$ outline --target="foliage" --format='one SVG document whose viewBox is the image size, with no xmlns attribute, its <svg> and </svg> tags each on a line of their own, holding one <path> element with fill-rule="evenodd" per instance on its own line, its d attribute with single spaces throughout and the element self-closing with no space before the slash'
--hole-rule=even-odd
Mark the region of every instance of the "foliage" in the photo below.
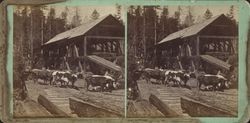
<svg viewBox="0 0 250 123">
<path fill-rule="evenodd" d="M 205 20 L 209 19 L 214 15 L 212 13 L 208 8 L 204 14 L 204 18 Z"/>
<path fill-rule="evenodd" d="M 71 26 L 71 28 L 77 27 L 77 26 L 81 25 L 81 21 L 82 21 L 79 14 L 79 10 L 76 6 L 75 10 L 75 14 L 72 19 Z"/>
<path fill-rule="evenodd" d="M 184 22 L 183 27 L 188 27 L 193 25 L 194 23 L 194 17 L 192 13 L 191 7 L 189 5 L 188 9 L 188 13 L 185 18 Z"/>
<path fill-rule="evenodd" d="M 118 4 L 116 4 L 116 14 L 114 15 L 120 22 L 121 20 L 121 10 L 122 6 Z"/>
<path fill-rule="evenodd" d="M 100 15 L 97 11 L 96 9 L 92 12 L 91 17 L 91 19 L 94 20 L 98 19 Z"/>
</svg>

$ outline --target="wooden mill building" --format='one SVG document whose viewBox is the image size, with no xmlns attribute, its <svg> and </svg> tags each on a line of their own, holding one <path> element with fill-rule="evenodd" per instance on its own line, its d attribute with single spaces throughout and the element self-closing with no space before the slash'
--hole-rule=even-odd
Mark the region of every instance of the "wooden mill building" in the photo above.
<svg viewBox="0 0 250 123">
<path fill-rule="evenodd" d="M 100 17 L 100 18 L 96 20 L 92 20 L 79 26 L 61 33 L 55 36 L 43 45 L 43 55 L 45 62 L 45 67 L 52 69 L 67 69 L 80 71 L 86 71 L 86 69 L 91 69 L 87 66 L 97 66 L 92 64 L 94 62 L 95 64 L 102 65 L 107 68 L 117 71 L 121 69 L 118 65 L 112 64 L 114 60 L 117 60 L 117 58 L 122 57 L 124 53 L 124 26 L 121 22 L 111 15 Z M 98 67 L 94 67 L 93 69 L 98 69 Z"/>
<path fill-rule="evenodd" d="M 237 63 L 237 59 L 238 31 L 236 23 L 228 18 L 223 14 L 216 16 L 197 24 L 191 26 L 182 30 L 176 32 L 169 35 L 156 44 L 157 60 L 158 66 L 163 67 L 170 69 L 176 69 L 197 70 L 201 69 L 209 73 L 214 73 L 219 71 L 213 71 L 216 70 L 226 71 L 231 70 L 235 67 Z"/>
</svg>

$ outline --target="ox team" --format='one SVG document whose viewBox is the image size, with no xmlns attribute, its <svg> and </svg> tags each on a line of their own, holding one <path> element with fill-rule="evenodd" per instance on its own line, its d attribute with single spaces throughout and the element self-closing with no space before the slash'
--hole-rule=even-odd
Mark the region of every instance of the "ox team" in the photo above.
<svg viewBox="0 0 250 123">
<path fill-rule="evenodd" d="M 43 80 L 44 84 L 48 84 L 58 86 L 58 85 L 63 86 L 72 86 L 70 87 L 75 88 L 75 82 L 78 80 L 76 79 L 81 79 L 85 78 L 87 85 L 86 90 L 97 91 L 107 91 L 112 92 L 112 89 L 114 89 L 118 88 L 119 85 L 117 84 L 111 75 L 106 74 L 104 75 L 94 75 L 91 73 L 87 73 L 87 74 L 84 78 L 82 74 L 83 73 L 75 73 L 68 71 L 61 71 L 45 69 L 39 70 L 41 69 L 33 69 L 31 70 L 27 70 L 25 71 L 27 76 L 26 78 L 28 79 L 30 75 L 33 79 L 34 83 L 35 83 L 39 80 L 37 79 Z"/>
<path fill-rule="evenodd" d="M 202 86 L 206 86 L 201 90 L 212 90 L 223 91 L 224 89 L 228 89 L 231 83 L 230 81 L 223 76 L 218 74 L 218 75 L 207 74 L 203 72 L 197 73 L 199 72 L 192 72 L 181 70 L 172 70 L 154 69 L 146 68 L 140 71 L 141 75 L 145 80 L 146 78 L 147 83 L 149 83 L 151 78 L 156 79 L 158 84 L 159 83 L 160 83 L 164 85 L 171 86 L 186 87 L 190 89 L 191 87 L 187 85 L 188 80 L 191 78 L 197 79 L 198 81 L 197 83 L 200 90 Z"/>
</svg>

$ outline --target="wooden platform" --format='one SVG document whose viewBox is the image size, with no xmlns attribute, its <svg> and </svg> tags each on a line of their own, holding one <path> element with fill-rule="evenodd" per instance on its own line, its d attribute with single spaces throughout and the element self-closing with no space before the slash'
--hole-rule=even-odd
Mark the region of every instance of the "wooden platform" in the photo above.
<svg viewBox="0 0 250 123">
<path fill-rule="evenodd" d="M 171 108 L 171 109 L 175 111 L 179 114 L 180 114 L 185 117 L 189 117 L 189 115 L 182 110 L 180 100 L 181 93 L 178 91 L 186 91 L 186 93 L 191 93 L 188 90 L 179 88 L 167 87 L 163 88 L 160 88 L 156 90 L 159 92 L 159 95 L 156 96 Z"/>
<path fill-rule="evenodd" d="M 87 108 L 91 109 L 88 113 L 84 114 L 80 112 L 79 116 L 82 117 L 123 117 L 125 114 L 125 99 L 124 101 L 125 96 L 124 93 L 125 93 L 123 89 L 121 90 L 115 90 L 111 92 L 113 93 L 107 92 L 99 92 L 81 91 L 81 93 L 77 94 L 75 94 L 70 103 L 70 107 L 75 111 L 73 112 L 79 113 L 78 109 L 76 109 L 74 105 L 90 106 Z M 95 113 L 94 111 L 91 115 L 91 111 L 96 108 Z"/>
</svg>

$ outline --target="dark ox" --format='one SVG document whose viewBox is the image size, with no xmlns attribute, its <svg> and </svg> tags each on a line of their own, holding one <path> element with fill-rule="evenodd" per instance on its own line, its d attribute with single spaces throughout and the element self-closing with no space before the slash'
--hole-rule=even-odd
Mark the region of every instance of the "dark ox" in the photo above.
<svg viewBox="0 0 250 123">
<path fill-rule="evenodd" d="M 44 81 L 44 84 L 48 84 L 48 81 L 50 84 L 53 78 L 50 70 L 45 70 L 47 69 L 42 70 L 36 69 L 32 69 L 30 73 L 31 73 L 31 75 L 33 78 L 34 83 L 35 83 L 39 80 L 37 79 L 40 79 Z"/>
<path fill-rule="evenodd" d="M 216 90 L 220 91 L 224 91 L 224 90 L 226 87 L 228 80 L 224 77 L 220 75 L 216 75 L 206 74 L 204 75 L 202 75 L 198 76 L 198 84 L 199 90 L 201 90 L 201 86 L 203 85 L 207 87 L 212 87 L 213 92 L 214 91 Z"/>
<path fill-rule="evenodd" d="M 112 92 L 113 86 L 112 86 L 114 81 L 115 81 L 112 77 L 108 76 L 96 75 L 89 75 L 91 76 L 87 76 L 85 79 L 87 84 L 87 90 L 88 92 L 89 88 L 90 85 L 94 87 L 96 86 L 100 86 L 101 90 L 101 92 L 106 91 Z"/>
<path fill-rule="evenodd" d="M 156 69 L 146 68 L 142 70 L 142 76 L 146 79 L 147 83 L 149 83 L 151 78 L 155 79 L 159 82 L 156 83 L 161 83 L 162 84 L 164 80 L 165 76 L 164 73 L 166 73 L 162 70 Z"/>
</svg>

